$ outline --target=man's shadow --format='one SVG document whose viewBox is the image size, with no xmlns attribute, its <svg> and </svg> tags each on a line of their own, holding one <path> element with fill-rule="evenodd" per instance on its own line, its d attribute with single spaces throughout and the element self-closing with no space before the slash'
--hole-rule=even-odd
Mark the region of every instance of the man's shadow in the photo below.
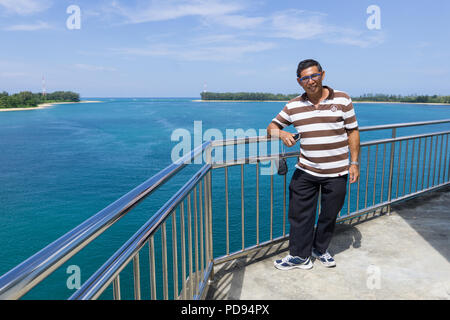
<svg viewBox="0 0 450 320">
<path fill-rule="evenodd" d="M 206 299 L 239 299 L 241 294 L 243 277 L 247 266 L 269 259 L 273 259 L 277 256 L 288 251 L 288 240 L 279 241 L 254 251 L 248 255 L 222 264 L 216 270 L 214 283 L 209 289 Z M 334 235 L 329 248 L 330 253 L 334 255 L 349 249 L 350 248 L 358 248 L 361 246 L 362 236 L 356 225 L 376 217 L 370 218 L 366 217 L 362 219 L 351 220 L 350 223 L 339 223 L 336 225 Z M 269 267 L 274 267 L 271 262 Z"/>
</svg>

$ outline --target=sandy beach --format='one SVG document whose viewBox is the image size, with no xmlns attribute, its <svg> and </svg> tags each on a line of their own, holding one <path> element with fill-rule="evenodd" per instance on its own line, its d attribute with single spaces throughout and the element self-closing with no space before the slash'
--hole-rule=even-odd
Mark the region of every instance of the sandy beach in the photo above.
<svg viewBox="0 0 450 320">
<path fill-rule="evenodd" d="M 94 103 L 103 102 L 101 101 L 95 101 L 81 100 L 83 101 L 75 102 L 61 102 L 47 103 L 39 104 L 39 105 L 35 107 L 23 108 L 0 108 L 0 112 L 3 111 L 21 111 L 30 110 L 43 109 L 54 105 L 63 104 L 68 104 L 87 103 Z"/>
</svg>

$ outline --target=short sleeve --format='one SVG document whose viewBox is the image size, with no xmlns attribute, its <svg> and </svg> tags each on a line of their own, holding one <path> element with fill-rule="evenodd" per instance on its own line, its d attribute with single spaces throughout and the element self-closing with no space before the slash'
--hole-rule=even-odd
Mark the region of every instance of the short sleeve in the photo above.
<svg viewBox="0 0 450 320">
<path fill-rule="evenodd" d="M 358 123 L 357 121 L 355 111 L 351 100 L 350 98 L 350 103 L 343 108 L 343 113 L 344 125 L 345 129 L 349 130 L 358 128 Z"/>
<path fill-rule="evenodd" d="M 288 107 L 286 105 L 275 118 L 272 119 L 272 123 L 273 123 L 276 125 L 281 129 L 282 129 L 292 124 L 291 116 L 290 116 Z"/>
</svg>

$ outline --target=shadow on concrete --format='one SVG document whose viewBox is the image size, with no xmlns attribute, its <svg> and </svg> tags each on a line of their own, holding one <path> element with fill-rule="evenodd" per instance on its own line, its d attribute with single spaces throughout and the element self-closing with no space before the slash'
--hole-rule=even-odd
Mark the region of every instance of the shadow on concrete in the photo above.
<svg viewBox="0 0 450 320">
<path fill-rule="evenodd" d="M 214 280 L 207 291 L 206 300 L 236 300 L 240 299 L 245 271 L 247 266 L 260 262 L 267 259 L 272 259 L 284 252 L 288 251 L 288 240 L 264 247 L 253 252 L 246 256 L 214 266 Z M 337 224 L 335 232 L 330 248 L 330 252 L 334 255 L 350 248 L 359 248 L 362 240 L 362 235 L 354 225 L 371 219 L 370 218 L 350 224 Z"/>
<path fill-rule="evenodd" d="M 450 225 L 450 187 L 446 187 L 439 190 L 433 191 L 392 206 L 392 210 L 396 212 L 399 216 L 437 251 L 450 262 L 450 241 L 449 237 Z"/>
</svg>

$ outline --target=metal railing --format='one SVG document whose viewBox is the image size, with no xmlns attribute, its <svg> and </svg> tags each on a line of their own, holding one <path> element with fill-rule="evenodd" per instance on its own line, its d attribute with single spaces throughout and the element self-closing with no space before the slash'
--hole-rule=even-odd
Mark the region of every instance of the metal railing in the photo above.
<svg viewBox="0 0 450 320">
<path fill-rule="evenodd" d="M 122 299 L 121 275 L 128 277 L 123 270 L 132 263 L 133 299 L 142 299 L 142 286 L 150 293 L 149 299 L 204 299 L 209 283 L 214 276 L 214 265 L 249 254 L 262 247 L 286 240 L 288 236 L 286 215 L 287 195 L 287 177 L 274 174 L 273 162 L 281 157 L 290 160 L 299 156 L 299 152 L 285 152 L 268 155 L 247 156 L 223 162 L 214 161 L 213 152 L 219 148 L 268 143 L 274 140 L 266 137 L 253 137 L 228 140 L 206 142 L 172 164 L 31 257 L 0 277 L 0 299 L 17 299 L 21 297 L 120 219 L 141 201 L 160 187 L 197 157 L 204 156 L 206 163 L 127 241 L 68 299 L 98 299 L 108 289 L 112 289 L 114 299 Z M 338 216 L 338 224 L 372 213 L 390 213 L 391 205 L 429 191 L 449 185 L 449 130 L 397 137 L 399 128 L 450 123 L 450 119 L 445 120 L 364 127 L 360 128 L 360 132 L 391 130 L 390 137 L 361 143 L 360 161 L 361 173 L 357 182 L 348 186 L 346 203 Z M 148 247 L 148 282 L 142 284 L 141 259 L 144 247 Z M 261 177 L 261 165 L 268 162 L 271 174 Z M 252 173 L 245 168 L 254 164 L 252 183 L 246 183 Z M 232 168 L 238 168 L 241 174 L 231 175 Z M 230 196 L 230 192 L 239 192 L 240 196 Z M 268 182 L 260 186 L 262 180 Z"/>
</svg>

